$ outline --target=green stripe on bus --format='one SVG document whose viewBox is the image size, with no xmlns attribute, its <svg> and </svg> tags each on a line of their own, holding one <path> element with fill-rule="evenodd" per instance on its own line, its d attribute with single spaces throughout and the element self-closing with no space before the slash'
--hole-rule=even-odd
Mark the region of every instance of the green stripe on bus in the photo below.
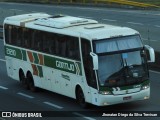
<svg viewBox="0 0 160 120">
<path fill-rule="evenodd" d="M 27 61 L 26 51 L 24 50 L 22 50 L 23 58 L 24 61 Z"/>
<path fill-rule="evenodd" d="M 38 68 L 39 73 L 39 77 L 43 77 L 43 73 L 42 66 L 37 66 Z"/>
<path fill-rule="evenodd" d="M 83 75 L 82 74 L 81 64 L 77 62 L 74 62 L 58 58 L 48 57 L 50 56 L 44 56 L 44 63 L 46 66 L 54 68 L 60 70 L 71 73 L 79 75 Z"/>
<path fill-rule="evenodd" d="M 72 73 L 78 75 L 82 75 L 82 71 L 81 64 L 80 62 L 71 61 L 67 60 L 62 59 L 64 58 L 59 59 L 61 58 L 51 57 L 46 55 L 42 55 L 44 56 L 44 66 L 50 67 L 53 68 L 67 72 Z M 25 50 L 21 50 L 17 48 L 6 46 L 5 48 L 5 52 L 6 56 L 8 56 L 12 57 L 26 61 L 27 61 L 27 54 Z M 36 52 L 32 52 L 32 54 L 34 58 L 34 59 L 33 63 L 35 64 L 39 64 L 40 62 L 38 55 Z M 40 67 L 40 71 L 42 71 L 41 69 Z M 44 75 L 40 73 L 42 76 Z M 31 62 L 30 60 L 29 62 Z"/>
<path fill-rule="evenodd" d="M 5 46 L 5 55 L 8 56 L 13 57 L 19 59 L 23 60 L 22 59 L 22 53 L 20 49 L 7 46 Z"/>
<path fill-rule="evenodd" d="M 34 61 L 35 64 L 39 64 L 39 61 L 37 53 L 33 53 Z"/>
<path fill-rule="evenodd" d="M 54 61 L 52 57 L 46 56 L 44 56 L 44 65 L 50 67 L 55 68 L 55 63 L 52 61 Z"/>
<path fill-rule="evenodd" d="M 80 75 L 82 75 L 82 71 L 81 64 L 80 62 L 75 62 L 78 64 L 79 74 Z"/>
</svg>

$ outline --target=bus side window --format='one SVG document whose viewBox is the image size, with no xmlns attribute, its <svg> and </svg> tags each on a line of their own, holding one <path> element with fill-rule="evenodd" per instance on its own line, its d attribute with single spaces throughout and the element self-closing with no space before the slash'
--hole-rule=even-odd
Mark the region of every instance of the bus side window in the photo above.
<svg viewBox="0 0 160 120">
<path fill-rule="evenodd" d="M 12 36 L 11 38 L 12 30 L 12 26 L 9 26 L 9 33 L 8 40 L 9 42 L 7 43 L 11 44 L 12 42 Z"/>
<path fill-rule="evenodd" d="M 49 49 L 49 53 L 51 54 L 55 54 L 55 47 L 54 34 L 53 33 L 49 33 L 48 35 L 48 39 Z"/>
<path fill-rule="evenodd" d="M 36 48 L 34 46 L 35 42 L 35 38 L 36 30 L 32 30 L 31 35 L 31 49 L 35 50 L 34 49 Z"/>
<path fill-rule="evenodd" d="M 5 28 L 5 39 L 6 43 L 13 45 L 18 45 L 19 40 L 18 42 L 17 40 L 19 32 L 19 27 L 17 26 L 6 25 L 4 26 Z"/>
<path fill-rule="evenodd" d="M 80 60 L 80 55 L 79 46 L 79 42 L 78 38 L 73 38 L 74 43 L 73 41 L 74 44 L 73 45 L 74 55 L 76 60 Z"/>
<path fill-rule="evenodd" d="M 50 53 L 49 49 L 50 41 L 49 34 L 45 32 L 44 33 L 42 36 L 43 42 L 43 52 L 48 53 Z"/>
<path fill-rule="evenodd" d="M 54 37 L 55 48 L 54 49 L 55 51 L 55 55 L 58 55 L 59 54 L 59 50 L 58 43 L 59 45 L 58 40 L 58 36 L 56 34 Z"/>
<path fill-rule="evenodd" d="M 66 57 L 66 46 L 67 48 L 66 44 L 67 40 L 66 41 L 66 36 L 62 36 L 61 38 L 60 36 L 59 43 L 59 52 L 60 56 L 65 57 Z"/>
<path fill-rule="evenodd" d="M 67 48 L 66 55 L 68 58 L 72 58 L 73 54 L 73 52 L 71 48 L 73 48 L 71 46 L 72 42 L 70 38 L 66 38 L 68 39 L 67 42 Z"/>
<path fill-rule="evenodd" d="M 30 29 L 26 29 L 26 33 L 25 31 L 26 34 L 24 40 L 25 38 L 26 44 L 26 48 L 31 48 L 31 30 Z"/>
<path fill-rule="evenodd" d="M 96 78 L 95 75 L 95 71 L 93 69 L 93 64 L 91 56 L 90 57 L 91 47 L 90 42 L 84 39 L 81 40 L 82 53 L 83 61 L 84 69 L 88 85 L 94 88 L 97 88 Z"/>
<path fill-rule="evenodd" d="M 18 27 L 17 30 L 17 35 L 16 44 L 17 46 L 21 46 L 22 44 L 22 40 L 23 40 L 22 36 L 23 32 L 21 27 Z"/>
<path fill-rule="evenodd" d="M 43 41 L 42 36 L 44 33 L 40 31 L 36 30 L 34 30 L 32 34 L 32 43 L 31 47 L 33 50 L 42 51 L 43 51 Z"/>
<path fill-rule="evenodd" d="M 25 49 L 27 45 L 26 46 L 27 42 L 26 44 L 26 37 L 25 39 L 26 33 L 26 28 L 22 28 L 22 37 L 23 35 L 22 40 L 22 45 Z"/>
<path fill-rule="evenodd" d="M 18 30 L 16 26 L 12 26 L 11 35 L 11 44 L 14 45 L 16 44 L 17 38 Z"/>
<path fill-rule="evenodd" d="M 68 37 L 67 42 L 67 50 L 66 48 L 67 53 L 67 57 L 72 59 L 79 60 L 80 60 L 80 55 L 79 46 L 79 42 L 78 38 L 74 37 Z"/>
<path fill-rule="evenodd" d="M 47 33 L 46 31 L 46 33 L 42 35 L 43 43 L 43 52 L 51 54 L 54 54 L 55 53 L 54 42 L 54 34 L 52 33 Z"/>
<path fill-rule="evenodd" d="M 10 36 L 10 29 L 8 28 L 12 28 L 10 26 L 5 24 L 4 26 L 5 32 L 5 42 L 9 44 L 10 42 L 9 38 L 10 38 L 9 34 Z"/>
<path fill-rule="evenodd" d="M 53 33 L 51 33 L 50 38 L 52 42 L 51 42 L 50 46 L 50 50 L 52 53 L 53 54 L 57 53 L 56 52 L 55 48 L 56 50 L 55 42 L 55 34 Z"/>
</svg>

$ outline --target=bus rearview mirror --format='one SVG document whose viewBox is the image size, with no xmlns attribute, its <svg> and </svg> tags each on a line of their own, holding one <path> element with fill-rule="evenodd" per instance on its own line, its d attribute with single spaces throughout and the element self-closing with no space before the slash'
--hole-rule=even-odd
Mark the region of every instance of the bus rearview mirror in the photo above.
<svg viewBox="0 0 160 120">
<path fill-rule="evenodd" d="M 90 51 L 91 58 L 92 56 L 93 66 L 93 70 L 98 70 L 98 57 L 95 53 L 91 52 Z"/>
<path fill-rule="evenodd" d="M 144 45 L 145 50 L 147 50 L 149 54 L 149 58 L 151 58 L 146 62 L 155 62 L 155 53 L 153 48 L 148 45 Z"/>
</svg>

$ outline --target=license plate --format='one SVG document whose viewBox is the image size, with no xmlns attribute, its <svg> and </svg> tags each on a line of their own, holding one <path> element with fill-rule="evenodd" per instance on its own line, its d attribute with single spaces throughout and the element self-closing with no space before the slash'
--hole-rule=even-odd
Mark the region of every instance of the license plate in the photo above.
<svg viewBox="0 0 160 120">
<path fill-rule="evenodd" d="M 133 97 L 130 96 L 126 96 L 128 97 L 123 97 L 123 100 L 129 100 Z"/>
</svg>

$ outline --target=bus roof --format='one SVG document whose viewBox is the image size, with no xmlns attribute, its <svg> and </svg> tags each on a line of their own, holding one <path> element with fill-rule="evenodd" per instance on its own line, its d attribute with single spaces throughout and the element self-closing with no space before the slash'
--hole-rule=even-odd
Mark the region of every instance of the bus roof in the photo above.
<svg viewBox="0 0 160 120">
<path fill-rule="evenodd" d="M 53 16 L 48 14 L 42 13 L 33 13 L 29 14 L 26 14 L 8 17 L 4 20 L 4 24 L 8 24 L 20 26 L 34 29 L 51 32 L 68 35 L 75 36 L 79 36 L 83 38 L 85 38 L 89 40 L 97 40 L 107 38 L 109 38 L 121 36 L 125 36 L 139 34 L 138 32 L 130 28 L 126 27 L 115 26 L 107 24 L 101 24 L 94 20 L 76 17 L 60 15 L 57 15 Z"/>
</svg>

